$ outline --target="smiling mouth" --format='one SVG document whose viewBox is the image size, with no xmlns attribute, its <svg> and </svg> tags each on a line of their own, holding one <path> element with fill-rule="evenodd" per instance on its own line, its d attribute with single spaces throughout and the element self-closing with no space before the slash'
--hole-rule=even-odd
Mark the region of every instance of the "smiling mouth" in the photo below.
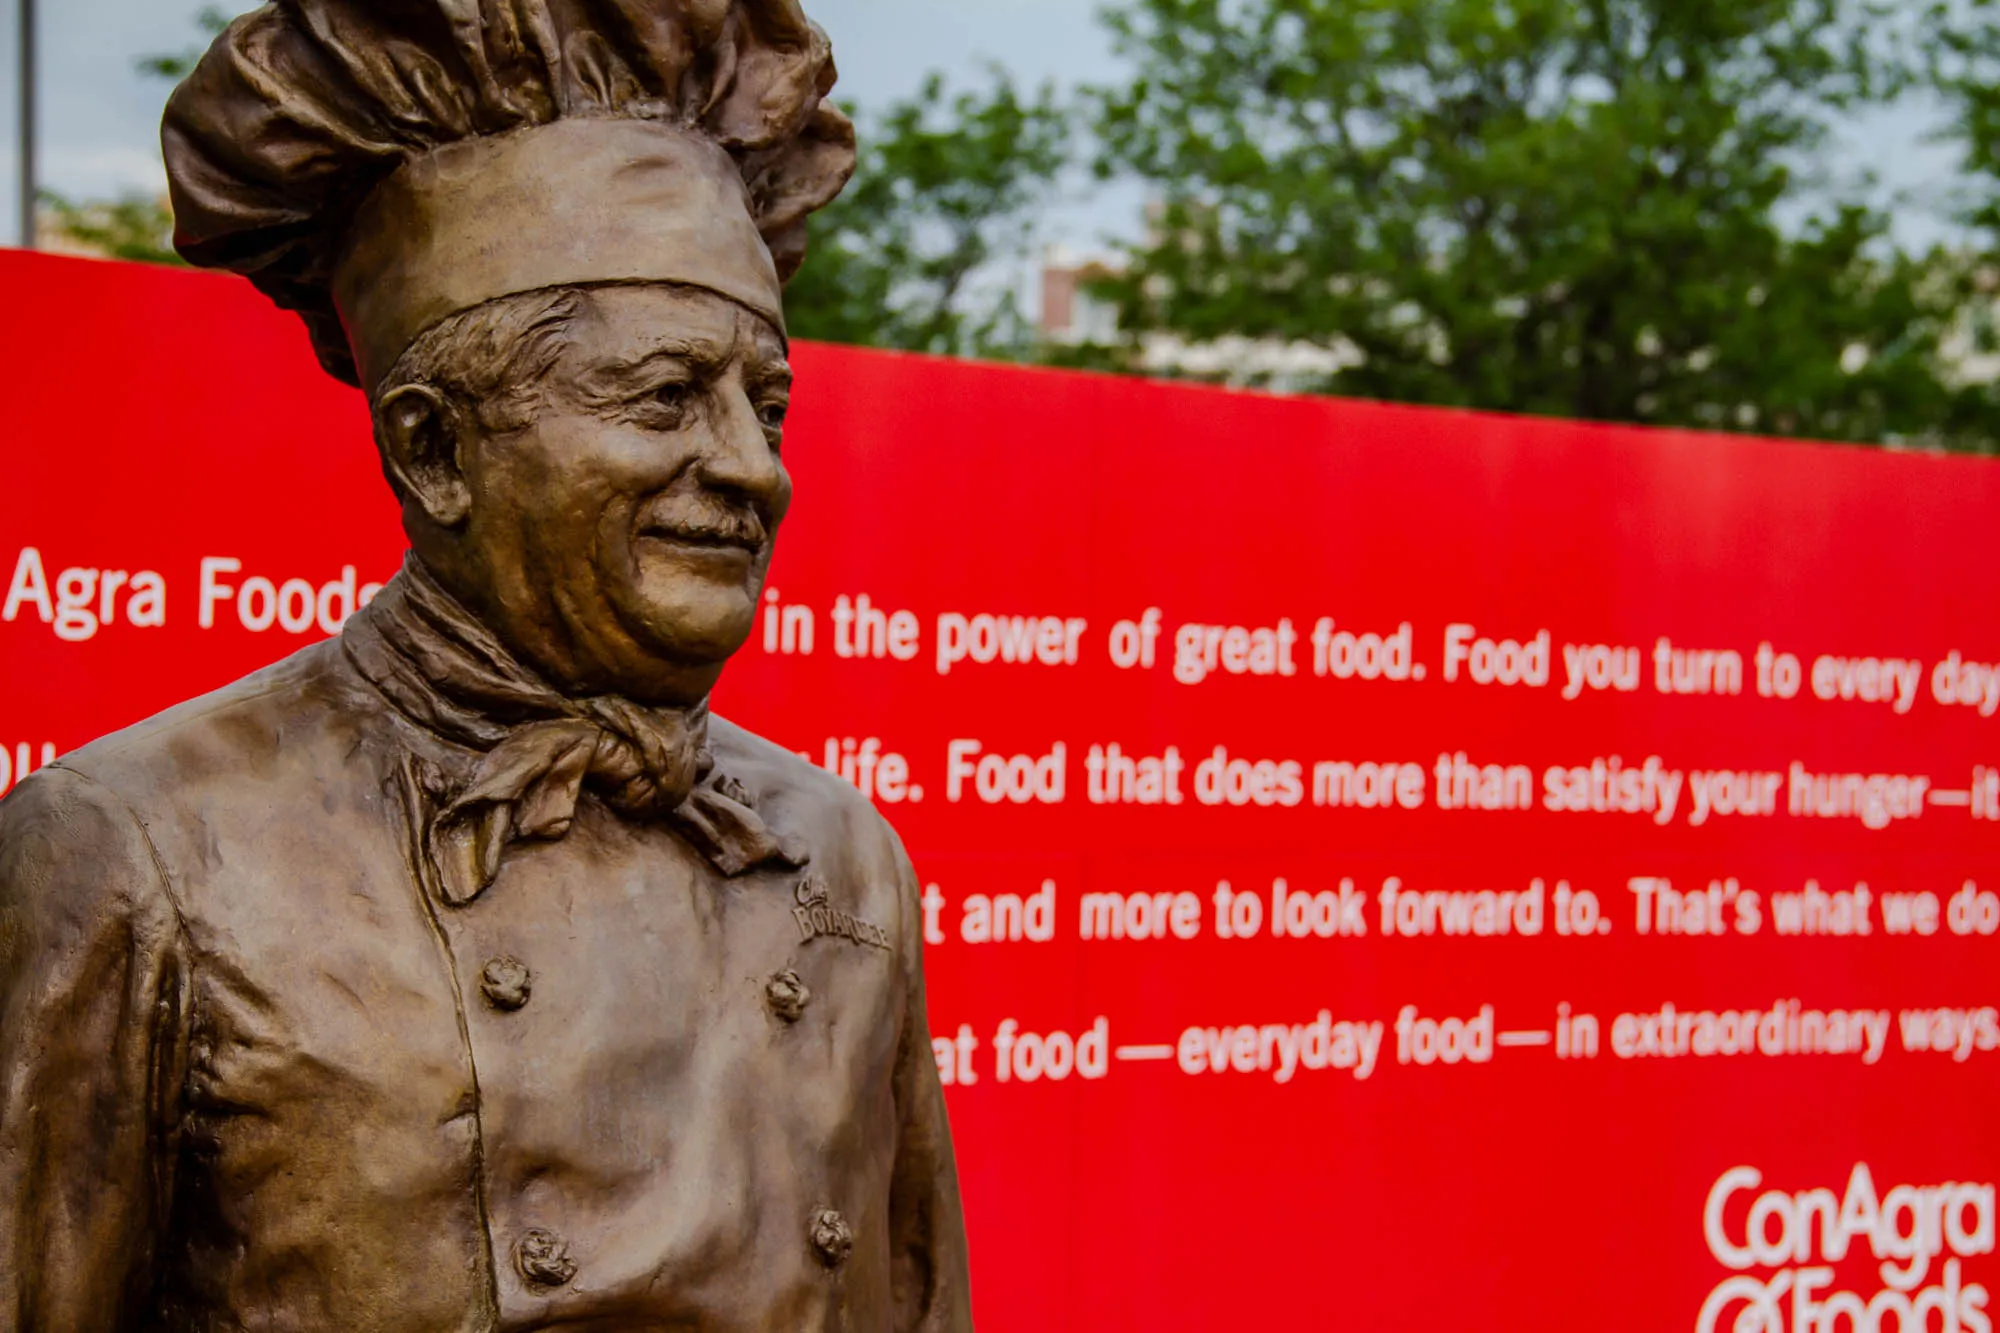
<svg viewBox="0 0 2000 1333">
<path fill-rule="evenodd" d="M 643 528 L 639 535 L 643 538 L 688 547 L 719 552 L 739 552 L 753 556 L 760 554 L 765 544 L 762 534 L 739 529 L 730 530 L 707 527 L 689 527 L 655 524 Z"/>
</svg>

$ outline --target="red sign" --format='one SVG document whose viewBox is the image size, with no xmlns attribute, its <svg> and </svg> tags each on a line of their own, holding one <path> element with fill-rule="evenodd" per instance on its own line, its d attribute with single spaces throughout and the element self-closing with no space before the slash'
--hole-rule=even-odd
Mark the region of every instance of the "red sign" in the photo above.
<svg viewBox="0 0 2000 1333">
<path fill-rule="evenodd" d="M 725 680 L 718 709 L 856 781 L 904 833 L 927 889 L 933 1027 L 959 1141 L 981 1326 L 990 1330 L 1408 1329 L 1990 1332 L 2000 1150 L 2000 648 L 1988 554 L 2000 520 L 2000 472 L 1991 463 L 1223 392 L 805 346 L 787 455 L 799 489 L 760 632 Z M 57 754 L 333 632 L 403 549 L 360 399 L 319 374 L 296 327 L 238 283 L 165 271 L 0 256 L 6 485 L 0 489 L 0 788 Z"/>
</svg>

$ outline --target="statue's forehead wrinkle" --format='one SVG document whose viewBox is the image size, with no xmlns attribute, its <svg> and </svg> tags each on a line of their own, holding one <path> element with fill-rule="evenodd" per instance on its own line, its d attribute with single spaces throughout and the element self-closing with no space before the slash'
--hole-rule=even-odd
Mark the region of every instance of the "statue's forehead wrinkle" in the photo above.
<svg viewBox="0 0 2000 1333">
<path fill-rule="evenodd" d="M 600 333 L 601 364 L 633 368 L 666 356 L 715 367 L 740 357 L 764 380 L 790 379 L 789 346 L 783 335 L 761 314 L 715 294 L 696 289 L 649 285 L 593 289 L 589 312 Z"/>
</svg>

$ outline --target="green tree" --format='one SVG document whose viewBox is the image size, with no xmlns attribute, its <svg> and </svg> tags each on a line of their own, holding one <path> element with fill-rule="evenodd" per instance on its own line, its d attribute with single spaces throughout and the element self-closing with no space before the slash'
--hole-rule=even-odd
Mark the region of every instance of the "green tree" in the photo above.
<svg viewBox="0 0 2000 1333">
<path fill-rule="evenodd" d="M 164 200 L 131 195 L 115 200 L 73 201 L 53 191 L 41 192 L 41 229 L 94 254 L 108 258 L 166 265 L 184 264 L 172 246 L 174 224 L 171 210 Z"/>
<path fill-rule="evenodd" d="M 948 354 L 1025 358 L 1034 352 L 1034 337 L 1013 288 L 996 279 L 996 267 L 1027 253 L 1041 209 L 1049 203 L 1072 150 L 1071 119 L 1048 88 L 1027 100 L 1004 72 L 994 69 L 988 87 L 947 96 L 942 76 L 932 75 L 916 96 L 860 118 L 861 155 L 855 179 L 841 198 L 813 221 L 810 258 L 787 292 L 788 320 L 795 335 L 831 341 Z"/>
<path fill-rule="evenodd" d="M 1956 200 L 1960 221 L 1975 232 L 1988 262 L 2000 257 L 2000 0 L 1940 0 L 1927 8 L 1922 28 L 1930 86 L 1942 96 L 1950 117 L 1941 138 L 1959 148 L 1962 187 Z"/>
<path fill-rule="evenodd" d="M 1350 364 L 1318 387 L 1368 397 L 1610 420 L 1988 449 L 1999 435 L 1991 390 L 1959 382 L 1949 352 L 1966 319 L 1969 273 L 1947 253 L 1904 254 L 1881 213 L 1841 197 L 1850 185 L 1823 169 L 1834 119 L 1899 96 L 1916 74 L 1891 5 L 1862 0 L 1128 0 L 1105 13 L 1117 46 L 1135 69 L 1130 85 L 1094 92 L 1101 172 L 1136 174 L 1161 201 L 1152 234 L 1109 288 L 1131 337 L 1158 330 L 1196 343 L 1231 334 L 1342 349 Z"/>
</svg>

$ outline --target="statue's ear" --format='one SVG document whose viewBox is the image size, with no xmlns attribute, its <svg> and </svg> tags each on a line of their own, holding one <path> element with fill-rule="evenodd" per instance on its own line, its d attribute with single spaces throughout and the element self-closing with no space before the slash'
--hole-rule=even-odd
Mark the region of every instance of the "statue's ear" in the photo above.
<svg viewBox="0 0 2000 1333">
<path fill-rule="evenodd" d="M 472 498 L 461 466 L 459 433 L 456 415 L 442 394 L 428 385 L 410 384 L 392 390 L 380 400 L 375 413 L 378 437 L 386 469 L 402 494 L 419 505 L 431 520 L 442 528 L 455 528 L 466 522 Z"/>
</svg>

